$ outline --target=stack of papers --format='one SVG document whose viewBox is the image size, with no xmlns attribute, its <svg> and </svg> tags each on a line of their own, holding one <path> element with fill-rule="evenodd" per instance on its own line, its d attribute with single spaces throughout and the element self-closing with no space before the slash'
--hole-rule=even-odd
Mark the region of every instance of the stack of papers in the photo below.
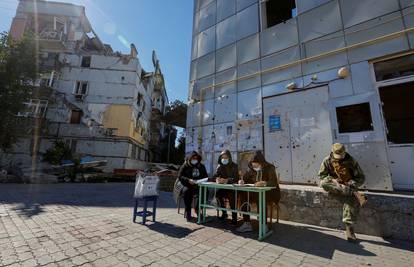
<svg viewBox="0 0 414 267">
<path fill-rule="evenodd" d="M 208 178 L 202 178 L 204 179 L 196 180 L 195 179 L 195 183 L 198 184 L 203 183 L 208 181 Z"/>
</svg>

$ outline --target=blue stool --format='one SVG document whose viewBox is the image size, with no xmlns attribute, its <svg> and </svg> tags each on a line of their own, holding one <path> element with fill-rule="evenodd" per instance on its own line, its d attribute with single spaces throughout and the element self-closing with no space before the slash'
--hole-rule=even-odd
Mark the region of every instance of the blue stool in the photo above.
<svg viewBox="0 0 414 267">
<path fill-rule="evenodd" d="M 133 213 L 133 221 L 135 224 L 136 220 L 137 215 L 138 216 L 142 217 L 142 224 L 145 224 L 146 220 L 146 217 L 152 215 L 153 218 L 152 221 L 155 222 L 156 215 L 156 211 L 157 203 L 158 196 L 146 196 L 148 197 L 136 198 L 135 201 L 135 205 Z M 141 200 L 143 201 L 143 211 L 137 211 L 140 199 Z M 152 212 L 147 210 L 148 204 L 151 200 L 153 203 L 153 208 Z"/>
</svg>

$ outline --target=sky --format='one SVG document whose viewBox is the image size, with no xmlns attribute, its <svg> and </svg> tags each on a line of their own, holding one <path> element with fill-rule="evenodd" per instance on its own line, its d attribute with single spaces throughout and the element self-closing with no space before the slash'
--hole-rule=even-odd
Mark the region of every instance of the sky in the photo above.
<svg viewBox="0 0 414 267">
<path fill-rule="evenodd" d="M 138 51 L 138 56 L 142 66 L 147 71 L 153 71 L 152 58 L 152 50 L 156 51 L 165 80 L 168 96 L 170 101 L 177 99 L 186 101 L 188 85 L 191 47 L 191 39 L 193 8 L 193 0 L 53 0 L 60 2 L 66 2 L 85 6 L 87 15 L 96 33 L 103 42 L 111 45 L 114 50 L 129 53 L 129 44 L 134 43 Z M 0 0 L 0 31 L 8 31 L 19 0 Z"/>
</svg>

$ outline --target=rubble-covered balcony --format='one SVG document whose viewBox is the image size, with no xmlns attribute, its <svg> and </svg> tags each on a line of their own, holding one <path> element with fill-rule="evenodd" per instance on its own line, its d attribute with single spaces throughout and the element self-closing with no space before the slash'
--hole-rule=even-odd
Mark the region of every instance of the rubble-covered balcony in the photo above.
<svg viewBox="0 0 414 267">
<path fill-rule="evenodd" d="M 68 23 L 64 17 L 50 16 L 36 16 L 36 18 L 33 17 L 29 19 L 28 30 L 33 32 L 40 43 L 41 48 L 49 50 L 61 50 L 66 48 L 65 42 L 67 41 L 68 33 Z"/>
</svg>

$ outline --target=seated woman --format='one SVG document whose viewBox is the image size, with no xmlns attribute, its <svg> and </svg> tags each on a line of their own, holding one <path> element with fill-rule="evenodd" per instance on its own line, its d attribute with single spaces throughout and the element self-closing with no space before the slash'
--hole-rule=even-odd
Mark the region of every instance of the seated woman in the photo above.
<svg viewBox="0 0 414 267">
<path fill-rule="evenodd" d="M 213 174 L 213 179 L 216 183 L 223 184 L 230 184 L 237 183 L 239 179 L 238 168 L 237 164 L 233 162 L 231 154 L 229 150 L 225 150 L 221 152 L 218 161 L 218 165 L 214 175 Z M 231 208 L 234 209 L 235 207 L 234 191 L 230 190 L 220 189 L 216 191 L 216 197 L 221 207 L 225 208 L 225 201 L 228 200 Z M 232 215 L 232 224 L 237 224 L 237 213 L 233 212 Z M 223 220 L 227 219 L 228 215 L 226 211 L 223 210 L 221 218 Z"/>
<path fill-rule="evenodd" d="M 249 163 L 249 170 L 245 174 L 242 180 L 239 180 L 239 184 L 255 184 L 255 186 L 263 186 L 276 187 L 276 188 L 266 192 L 266 206 L 272 203 L 278 203 L 280 199 L 280 190 L 277 177 L 276 170 L 275 166 L 267 162 L 266 161 L 263 155 L 260 151 L 256 151 L 253 157 Z M 251 232 L 252 228 L 249 215 L 243 215 L 243 223 L 240 227 L 236 229 L 239 232 Z M 258 203 L 258 193 L 250 193 L 249 197 L 250 203 Z M 243 193 L 245 194 L 241 194 L 241 202 L 243 203 L 247 202 L 247 193 Z M 248 205 L 243 205 L 242 210 L 246 211 L 250 210 Z"/>
<path fill-rule="evenodd" d="M 178 178 L 183 186 L 182 193 L 185 205 L 185 216 L 187 221 L 191 221 L 191 208 L 194 196 L 198 194 L 199 189 L 195 181 L 202 179 L 209 177 L 208 176 L 205 166 L 201 163 L 202 157 L 195 151 L 193 151 L 186 160 L 181 167 L 178 174 Z M 196 214 L 198 214 L 198 201 L 196 201 L 195 207 Z"/>
</svg>

